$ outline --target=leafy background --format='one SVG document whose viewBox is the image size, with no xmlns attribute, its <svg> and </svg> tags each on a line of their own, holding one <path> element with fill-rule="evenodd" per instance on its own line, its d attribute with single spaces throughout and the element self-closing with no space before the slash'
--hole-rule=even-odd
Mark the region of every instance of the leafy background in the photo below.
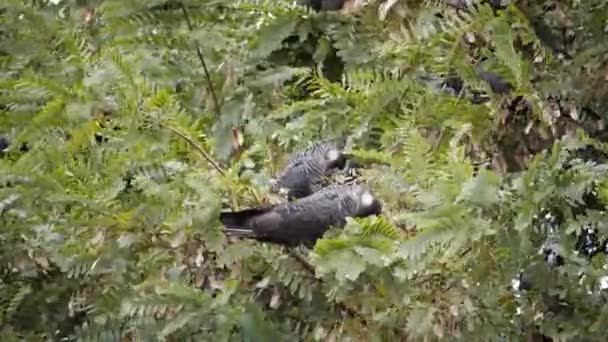
<svg viewBox="0 0 608 342">
<path fill-rule="evenodd" d="M 608 195 L 605 122 L 608 72 L 607 49 L 608 1 L 476 1 L 466 10 L 465 1 L 356 0 L 340 12 L 312 12 L 289 1 L 188 1 L 94 0 L 27 1 L 7 0 L 0 4 L 0 126 L 12 143 L 0 160 L 0 338 L 4 341 L 84 340 L 107 341 L 174 341 L 227 340 L 270 341 L 517 340 L 602 341 L 608 313 L 601 279 L 608 275 L 602 250 L 608 224 L 603 205 Z M 384 203 L 384 216 L 350 221 L 343 230 L 331 229 L 312 251 L 296 254 L 281 247 L 249 241 L 228 241 L 222 233 L 217 213 L 225 208 L 239 209 L 275 201 L 268 193 L 268 182 L 290 152 L 326 138 L 346 138 L 349 150 L 366 166 L 361 177 Z M 512 84 L 510 91 L 501 91 L 479 67 Z M 586 253 L 580 239 L 594 239 L 595 253 Z M 557 265 L 543 250 L 560 253 Z M 584 232 L 589 226 L 598 230 L 592 237 Z"/>
</svg>

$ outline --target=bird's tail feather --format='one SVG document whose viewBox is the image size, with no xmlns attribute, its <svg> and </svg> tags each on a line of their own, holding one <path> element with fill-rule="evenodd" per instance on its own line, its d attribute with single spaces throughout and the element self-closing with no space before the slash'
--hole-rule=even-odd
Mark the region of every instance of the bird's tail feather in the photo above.
<svg viewBox="0 0 608 342">
<path fill-rule="evenodd" d="M 269 210 L 269 208 L 255 208 L 234 212 L 221 212 L 219 218 L 225 228 L 226 233 L 239 233 L 239 235 L 244 235 L 241 233 L 246 231 L 252 234 L 254 233 L 250 224 L 252 218 Z"/>
<path fill-rule="evenodd" d="M 228 236 L 237 237 L 255 237 L 255 233 L 250 229 L 244 229 L 230 228 L 226 228 L 222 231 Z"/>
</svg>

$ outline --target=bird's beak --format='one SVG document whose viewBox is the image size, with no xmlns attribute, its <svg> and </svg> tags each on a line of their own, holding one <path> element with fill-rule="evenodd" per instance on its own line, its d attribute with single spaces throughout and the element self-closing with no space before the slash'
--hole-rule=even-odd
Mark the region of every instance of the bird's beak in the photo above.
<svg viewBox="0 0 608 342">
<path fill-rule="evenodd" d="M 278 181 L 274 179 L 271 179 L 269 182 L 270 188 L 270 192 L 276 194 L 283 196 L 286 196 L 288 193 L 289 191 L 290 190 L 284 187 L 281 187 Z"/>
<path fill-rule="evenodd" d="M 278 181 L 279 180 L 274 179 L 270 179 L 269 182 L 269 188 L 270 192 L 274 193 L 278 193 L 280 191 L 280 187 Z"/>
<path fill-rule="evenodd" d="M 382 212 L 382 205 L 379 201 L 375 200 L 374 201 L 372 205 L 372 210 L 373 214 L 378 215 L 380 215 Z"/>
</svg>

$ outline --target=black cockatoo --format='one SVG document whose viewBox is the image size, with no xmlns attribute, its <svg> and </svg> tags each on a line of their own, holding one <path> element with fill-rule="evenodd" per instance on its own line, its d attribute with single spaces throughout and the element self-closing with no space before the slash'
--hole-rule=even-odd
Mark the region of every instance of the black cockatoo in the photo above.
<svg viewBox="0 0 608 342">
<path fill-rule="evenodd" d="M 497 94 L 507 94 L 511 92 L 514 87 L 499 75 L 485 70 L 479 65 L 475 66 L 475 71 L 478 76 L 489 85 L 492 91 Z"/>
<path fill-rule="evenodd" d="M 336 11 L 342 9 L 346 0 L 297 0 L 298 4 L 303 6 L 310 7 L 316 11 Z"/>
<path fill-rule="evenodd" d="M 307 150 L 295 154 L 286 165 L 277 179 L 272 180 L 271 191 L 286 194 L 289 199 L 303 198 L 319 190 L 322 186 L 322 181 L 332 170 L 345 168 L 346 160 L 346 156 L 336 143 L 328 142 L 320 142 L 315 144 Z"/>
<path fill-rule="evenodd" d="M 0 152 L 3 152 L 10 146 L 11 142 L 9 137 L 3 134 L 1 135 L 0 136 Z"/>
<path fill-rule="evenodd" d="M 291 202 L 272 206 L 249 209 L 237 212 L 224 212 L 220 214 L 220 220 L 224 226 L 224 232 L 229 236 L 239 236 L 291 246 L 302 244 L 312 245 L 331 227 L 343 227 L 346 222 L 346 217 L 364 217 L 372 215 L 381 215 L 382 205 L 364 185 L 347 185 L 343 184 L 329 186 L 307 197 Z"/>
</svg>

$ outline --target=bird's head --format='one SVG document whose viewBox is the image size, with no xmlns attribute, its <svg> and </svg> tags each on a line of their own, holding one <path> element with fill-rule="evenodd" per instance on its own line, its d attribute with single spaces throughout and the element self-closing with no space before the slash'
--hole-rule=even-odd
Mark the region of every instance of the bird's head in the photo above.
<svg viewBox="0 0 608 342">
<path fill-rule="evenodd" d="M 334 168 L 338 168 L 340 169 L 344 167 L 346 162 L 346 157 L 341 150 L 336 147 L 331 146 L 333 147 L 328 148 L 324 156 L 328 166 L 327 169 Z"/>
<path fill-rule="evenodd" d="M 2 135 L 1 137 L 0 135 L 0 152 L 4 152 L 10 145 L 11 144 L 10 139 L 6 136 Z"/>
<path fill-rule="evenodd" d="M 290 201 L 296 199 L 308 196 L 311 192 L 310 189 L 302 188 L 304 189 L 291 189 L 283 186 L 279 180 L 275 179 L 270 179 L 269 184 L 269 193 L 285 197 Z"/>
<path fill-rule="evenodd" d="M 360 196 L 360 208 L 366 215 L 380 215 L 382 212 L 382 205 L 369 190 L 364 190 Z"/>
<path fill-rule="evenodd" d="M 348 202 L 347 207 L 351 212 L 352 216 L 363 217 L 374 215 L 380 215 L 382 212 L 382 205 L 369 189 L 360 185 L 356 185 L 345 200 Z"/>
<path fill-rule="evenodd" d="M 278 194 L 284 196 L 285 196 L 289 193 L 289 189 L 285 187 L 282 186 L 281 182 L 277 179 L 273 179 L 275 178 L 269 180 L 269 190 L 271 193 Z"/>
</svg>

